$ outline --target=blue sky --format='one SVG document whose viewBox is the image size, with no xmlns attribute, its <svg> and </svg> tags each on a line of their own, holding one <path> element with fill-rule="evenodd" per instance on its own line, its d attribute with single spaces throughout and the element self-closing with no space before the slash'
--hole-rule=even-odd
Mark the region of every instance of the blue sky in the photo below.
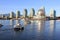
<svg viewBox="0 0 60 40">
<path fill-rule="evenodd" d="M 36 13 L 40 7 L 43 6 L 45 7 L 46 15 L 49 15 L 50 9 L 52 8 L 56 10 L 56 16 L 60 16 L 60 0 L 0 0 L 0 14 L 6 14 L 12 11 L 15 12 L 17 11 L 15 10 L 19 10 L 21 13 L 22 14 L 24 8 L 26 8 L 28 11 L 28 15 L 30 12 L 31 7 L 32 8 L 36 9 L 35 10 Z"/>
</svg>

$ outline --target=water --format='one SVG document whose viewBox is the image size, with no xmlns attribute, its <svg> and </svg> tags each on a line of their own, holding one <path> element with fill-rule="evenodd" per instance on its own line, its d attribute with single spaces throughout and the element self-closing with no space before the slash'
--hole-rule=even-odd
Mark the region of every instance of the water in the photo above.
<svg viewBox="0 0 60 40">
<path fill-rule="evenodd" d="M 55 20 L 54 22 L 54 20 L 46 21 L 41 21 L 43 20 L 37 21 L 32 21 L 31 19 L 31 23 L 26 22 L 28 21 L 20 20 L 0 20 L 0 24 L 1 24 L 5 25 L 1 27 L 0 30 L 0 40 L 60 40 L 60 21 L 59 20 Z M 23 31 L 14 31 L 14 29 L 13 29 L 15 24 L 17 24 L 18 23 L 23 24 L 21 25 L 25 28 L 24 29 Z"/>
</svg>

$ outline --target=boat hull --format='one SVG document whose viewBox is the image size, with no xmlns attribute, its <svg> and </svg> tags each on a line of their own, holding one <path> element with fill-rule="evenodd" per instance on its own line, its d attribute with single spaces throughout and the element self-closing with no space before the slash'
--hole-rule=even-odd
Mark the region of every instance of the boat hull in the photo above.
<svg viewBox="0 0 60 40">
<path fill-rule="evenodd" d="M 20 27 L 22 28 L 14 28 L 15 31 L 24 30 L 24 27 Z"/>
</svg>

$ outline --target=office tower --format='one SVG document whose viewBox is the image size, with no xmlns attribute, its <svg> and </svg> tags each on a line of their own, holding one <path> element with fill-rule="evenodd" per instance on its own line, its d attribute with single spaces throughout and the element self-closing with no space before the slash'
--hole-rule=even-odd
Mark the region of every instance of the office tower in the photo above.
<svg viewBox="0 0 60 40">
<path fill-rule="evenodd" d="M 45 16 L 45 9 L 46 8 L 42 7 L 38 10 L 37 16 L 41 19 L 43 18 L 44 20 Z"/>
<path fill-rule="evenodd" d="M 29 17 L 30 16 L 31 17 L 35 16 L 35 12 L 34 8 L 31 8 L 30 13 Z"/>
<path fill-rule="evenodd" d="M 16 19 L 20 17 L 20 11 L 16 11 Z"/>
<path fill-rule="evenodd" d="M 14 12 L 10 12 L 10 18 L 13 18 L 14 16 Z"/>
<path fill-rule="evenodd" d="M 23 13 L 23 17 L 27 17 L 27 9 L 24 9 Z"/>
<path fill-rule="evenodd" d="M 56 11 L 53 9 L 51 9 L 50 12 L 50 18 L 51 18 L 55 19 L 56 17 Z"/>
</svg>

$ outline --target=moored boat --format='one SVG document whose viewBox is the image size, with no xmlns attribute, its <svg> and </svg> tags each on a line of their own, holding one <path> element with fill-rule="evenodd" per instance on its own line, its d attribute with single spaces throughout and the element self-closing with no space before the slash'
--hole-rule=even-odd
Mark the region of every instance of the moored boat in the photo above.
<svg viewBox="0 0 60 40">
<path fill-rule="evenodd" d="M 16 24 L 15 26 L 14 24 L 14 29 L 15 31 L 24 30 L 24 26 L 23 28 L 21 24 Z"/>
</svg>

